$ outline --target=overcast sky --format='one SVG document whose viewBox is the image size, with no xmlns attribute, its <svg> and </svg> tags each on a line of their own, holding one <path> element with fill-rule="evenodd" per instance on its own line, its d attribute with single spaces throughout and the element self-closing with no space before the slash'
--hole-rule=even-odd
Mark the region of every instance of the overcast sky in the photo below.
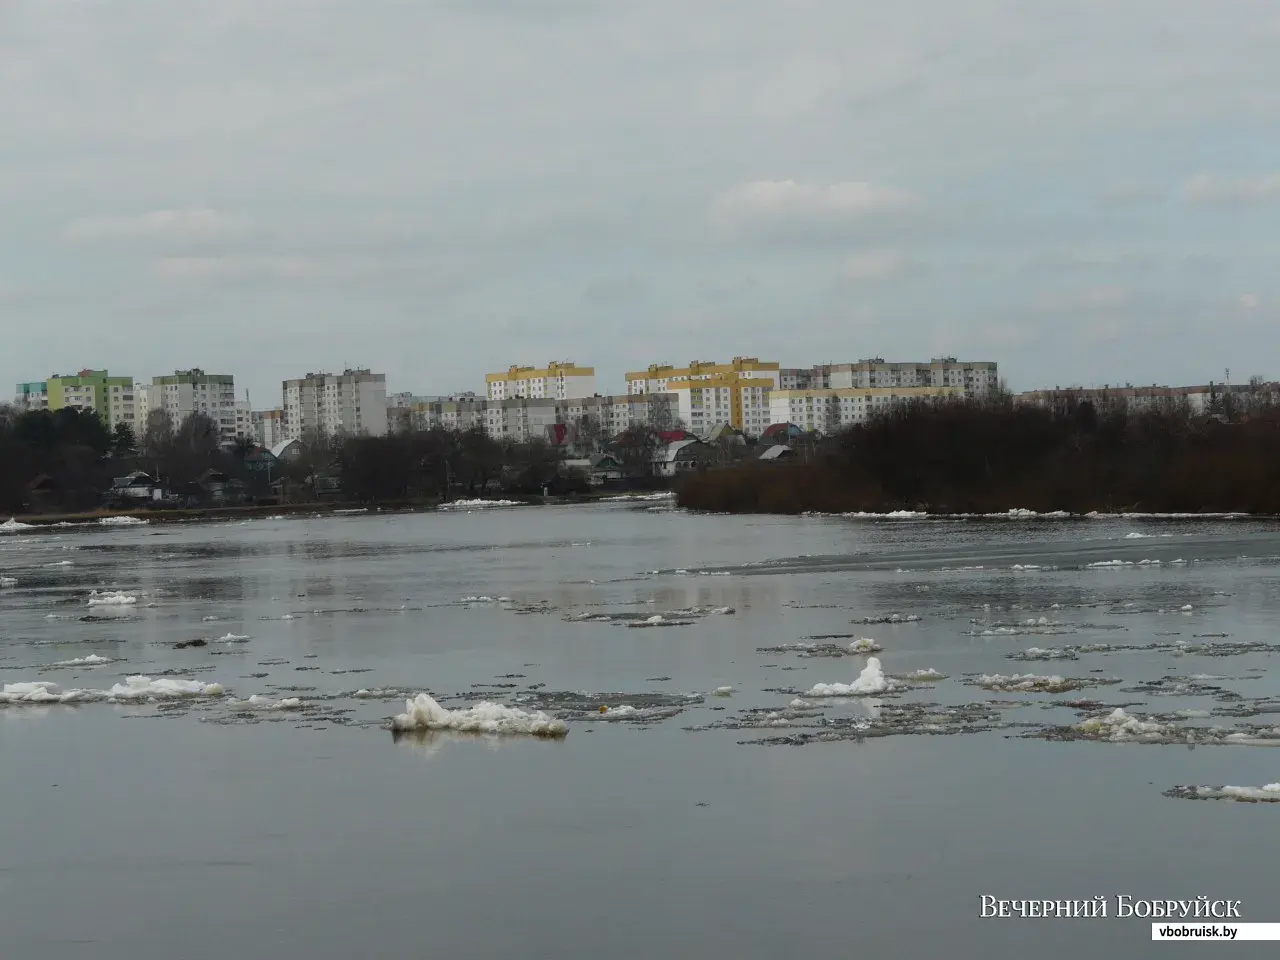
<svg viewBox="0 0 1280 960">
<path fill-rule="evenodd" d="M 7 0 L 0 2 L 0 386 L 93 365 L 145 379 L 191 365 L 233 374 L 258 407 L 279 405 L 282 378 L 358 365 L 387 373 L 389 389 L 429 393 L 482 388 L 485 371 L 564 358 L 596 366 L 599 390 L 622 392 L 622 372 L 655 363 L 754 355 L 795 366 L 879 356 L 910 361 L 943 354 L 996 361 L 1015 390 L 1069 383 L 1186 383 L 1280 373 L 1280 10 L 1274 0 L 637 0 L 219 0 L 215 2 Z"/>
</svg>

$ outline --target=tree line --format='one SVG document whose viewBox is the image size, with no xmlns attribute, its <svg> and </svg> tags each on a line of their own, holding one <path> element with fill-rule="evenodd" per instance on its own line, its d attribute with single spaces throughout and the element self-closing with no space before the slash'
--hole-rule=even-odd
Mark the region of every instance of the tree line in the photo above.
<svg viewBox="0 0 1280 960">
<path fill-rule="evenodd" d="M 1245 400 L 1229 401 L 1197 416 L 1176 401 L 1151 409 L 1134 410 L 1119 404 L 1101 410 L 1089 401 L 1066 400 L 1050 408 L 1016 404 L 1005 394 L 981 401 L 915 402 L 890 408 L 821 442 L 811 458 L 791 465 L 748 464 L 702 472 L 685 478 L 678 489 L 678 503 L 694 509 L 737 513 L 866 512 L 921 510 L 943 513 L 997 513 L 1020 508 L 1042 511 L 1256 512 L 1280 514 L 1280 410 L 1266 400 L 1245 409 Z"/>
</svg>

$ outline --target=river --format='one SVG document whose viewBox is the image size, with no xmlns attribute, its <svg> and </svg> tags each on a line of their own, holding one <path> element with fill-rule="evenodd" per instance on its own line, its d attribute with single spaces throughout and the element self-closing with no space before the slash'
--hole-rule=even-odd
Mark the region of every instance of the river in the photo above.
<svg viewBox="0 0 1280 960">
<path fill-rule="evenodd" d="M 1148 920 L 980 918 L 981 896 L 1017 899 L 1209 898 L 1240 900 L 1243 920 L 1280 921 L 1272 887 L 1280 805 L 1165 795 L 1175 786 L 1262 786 L 1278 782 L 1280 683 L 1271 675 L 1280 592 L 1280 525 L 1267 521 L 1140 518 L 936 520 L 699 516 L 646 499 L 578 507 L 527 507 L 10 532 L 0 538 L 0 706 L 1 928 L 5 955 L 132 960 L 242 956 L 298 959 L 410 956 L 576 958 L 856 956 L 1157 957 Z M 567 737 L 478 736 L 436 731 L 395 737 L 387 725 L 419 691 L 458 711 L 486 699 L 566 721 Z M 821 696 L 821 684 L 852 684 L 859 675 L 876 696 Z M 883 678 L 849 644 L 870 637 Z M 1111 711 L 1135 718 L 1127 735 Z"/>
</svg>

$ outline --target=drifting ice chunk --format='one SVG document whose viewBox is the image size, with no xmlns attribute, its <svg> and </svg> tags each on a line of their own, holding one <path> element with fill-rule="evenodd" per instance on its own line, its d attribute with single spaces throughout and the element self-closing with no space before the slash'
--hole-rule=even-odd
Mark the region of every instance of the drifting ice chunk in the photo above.
<svg viewBox="0 0 1280 960">
<path fill-rule="evenodd" d="M 724 697 L 731 696 L 735 691 L 734 687 L 728 685 L 717 687 L 713 692 L 714 695 Z"/>
<path fill-rule="evenodd" d="M 119 591 L 99 593 L 95 589 L 91 594 L 87 604 L 89 607 L 100 606 L 110 606 L 133 605 L 137 603 L 137 598 Z"/>
<path fill-rule="evenodd" d="M 1047 692 L 1054 693 L 1077 689 L 1081 683 L 1059 676 L 1015 675 L 1010 676 L 998 675 L 983 675 L 977 678 L 976 684 L 985 689 L 1001 692 Z"/>
<path fill-rule="evenodd" d="M 888 692 L 895 688 L 895 684 L 883 674 L 880 660 L 874 656 L 868 658 L 867 664 L 852 684 L 835 683 L 831 684 L 822 683 L 816 684 L 803 695 L 807 697 L 837 697 L 862 696 Z"/>
<path fill-rule="evenodd" d="M 114 516 L 110 517 L 101 518 L 98 523 L 105 526 L 121 526 L 146 525 L 149 521 L 129 516 Z"/>
<path fill-rule="evenodd" d="M 90 699 L 99 699 L 99 696 L 90 696 L 93 692 L 76 690 L 62 691 L 57 684 L 45 681 L 4 684 L 0 691 L 0 704 L 41 704 L 70 703 Z"/>
<path fill-rule="evenodd" d="M 419 693 L 414 699 L 406 701 L 406 712 L 392 719 L 392 729 L 398 731 L 423 730 L 451 730 L 462 732 L 507 735 L 528 735 L 540 737 L 557 738 L 567 736 L 568 729 L 563 721 L 552 718 L 540 711 L 528 712 L 486 701 L 465 710 L 448 710 L 427 694 Z"/>
<path fill-rule="evenodd" d="M 85 666 L 99 666 L 109 664 L 114 662 L 112 659 L 93 654 L 83 657 L 57 662 L 51 666 L 60 667 Z"/>
<path fill-rule="evenodd" d="M 294 697 L 274 701 L 270 698 L 259 695 L 251 695 L 247 701 L 242 701 L 246 705 L 267 710 L 290 710 L 299 709 L 303 706 L 301 699 Z"/>
<path fill-rule="evenodd" d="M 205 684 L 194 680 L 181 680 L 168 678 L 152 679 L 142 675 L 126 677 L 124 684 L 115 684 L 107 693 L 108 699 L 117 701 L 160 700 L 178 699 L 192 697 L 217 697 L 223 695 L 224 689 L 220 684 L 214 683 Z"/>
<path fill-rule="evenodd" d="M 7 533 L 13 533 L 25 530 L 34 529 L 34 525 L 19 522 L 12 518 L 0 524 L 0 534 Z"/>
<path fill-rule="evenodd" d="M 1185 787 L 1176 787 L 1169 791 L 1167 795 L 1191 799 L 1220 799 L 1241 802 L 1255 802 L 1280 803 L 1280 783 L 1273 783 L 1258 787 L 1236 786 L 1228 785 L 1219 787 L 1207 786 Z"/>
<path fill-rule="evenodd" d="M 443 510 L 487 508 L 496 507 L 513 507 L 524 505 L 518 501 L 497 499 L 470 499 L 468 500 L 459 500 L 441 504 L 438 509 Z"/>
<path fill-rule="evenodd" d="M 856 640 L 850 643 L 849 648 L 852 653 L 858 654 L 879 652 L 883 648 L 873 639 L 864 637 Z"/>
<path fill-rule="evenodd" d="M 230 632 L 218 639 L 218 642 L 231 643 L 239 643 L 247 641 L 251 639 L 248 635 L 237 635 Z"/>
<path fill-rule="evenodd" d="M 1166 736 L 1174 727 L 1154 721 L 1144 721 L 1120 708 L 1116 708 L 1109 714 L 1103 717 L 1088 719 L 1075 726 L 1081 732 L 1092 734 L 1116 742 L 1135 740 L 1158 740 Z"/>
<path fill-rule="evenodd" d="M 923 681 L 945 679 L 945 675 L 935 669 L 929 668 L 919 669 L 907 675 L 908 679 L 915 681 Z"/>
<path fill-rule="evenodd" d="M 6 587 L 15 586 L 18 582 L 16 578 L 4 576 L 0 576 L 0 587 Z"/>
</svg>

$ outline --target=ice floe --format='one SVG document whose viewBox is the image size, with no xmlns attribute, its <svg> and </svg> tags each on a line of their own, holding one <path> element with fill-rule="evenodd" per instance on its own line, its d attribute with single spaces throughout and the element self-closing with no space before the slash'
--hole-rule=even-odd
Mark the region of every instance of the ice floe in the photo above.
<svg viewBox="0 0 1280 960">
<path fill-rule="evenodd" d="M 13 518 L 11 518 L 0 525 L 0 534 L 7 534 L 36 529 L 35 525 L 28 524 L 17 521 Z"/>
<path fill-rule="evenodd" d="M 1175 786 L 1164 792 L 1164 796 L 1183 799 L 1214 800 L 1222 800 L 1251 803 L 1280 803 L 1280 781 L 1258 787 L 1225 785 L 1226 786 Z"/>
<path fill-rule="evenodd" d="M 996 692 L 1036 692 L 1059 693 L 1090 686 L 1115 684 L 1122 681 L 1116 679 L 1092 678 L 1073 678 L 1054 675 L 1047 676 L 1027 674 L 1016 674 L 1007 676 L 998 674 L 984 674 L 963 682 Z"/>
<path fill-rule="evenodd" d="M 907 615 L 895 613 L 881 616 L 869 616 L 851 620 L 851 624 L 862 625 L 870 625 L 916 623 L 922 620 L 921 616 L 913 614 Z"/>
<path fill-rule="evenodd" d="M 113 659 L 94 654 L 83 657 L 52 663 L 51 667 L 99 666 L 106 665 L 114 662 Z"/>
<path fill-rule="evenodd" d="M 712 694 L 721 697 L 726 697 L 731 696 L 735 691 L 735 687 L 728 685 L 716 687 Z"/>
<path fill-rule="evenodd" d="M 143 702 L 221 696 L 225 689 L 219 684 L 169 678 L 153 679 L 147 676 L 135 675 L 126 678 L 124 683 L 117 683 L 108 690 L 78 689 L 63 689 L 56 683 L 41 681 L 6 684 L 0 690 L 0 704 L 70 704 L 96 702 Z"/>
<path fill-rule="evenodd" d="M 128 526 L 147 525 L 150 521 L 130 516 L 111 516 L 99 519 L 98 524 L 105 526 Z"/>
<path fill-rule="evenodd" d="M 261 695 L 252 695 L 245 701 L 233 701 L 233 706 L 245 706 L 256 709 L 275 711 L 285 711 L 301 709 L 304 703 L 300 698 L 292 697 L 277 700 Z"/>
<path fill-rule="evenodd" d="M 946 679 L 945 675 L 933 668 L 918 669 L 906 675 L 907 679 L 914 682 L 926 682 L 936 680 Z"/>
<path fill-rule="evenodd" d="M 865 666 L 857 678 L 851 683 L 817 683 L 801 696 L 819 698 L 864 696 L 889 692 L 900 689 L 902 685 L 884 674 L 879 657 L 869 657 Z"/>
<path fill-rule="evenodd" d="M 100 593 L 94 589 L 87 602 L 87 606 L 91 607 L 104 606 L 124 606 L 137 604 L 137 597 L 118 591 Z"/>
<path fill-rule="evenodd" d="M 252 638 L 247 635 L 237 635 L 230 632 L 221 637 L 217 638 L 217 642 L 228 643 L 242 643 L 250 640 Z"/>
<path fill-rule="evenodd" d="M 444 510 L 479 509 L 505 507 L 516 507 L 524 505 L 518 501 L 502 499 L 476 499 L 458 500 L 440 504 L 438 510 Z"/>
<path fill-rule="evenodd" d="M 18 580 L 15 578 L 7 576 L 0 576 L 0 587 L 10 587 L 18 584 Z"/>
<path fill-rule="evenodd" d="M 879 643 L 872 638 L 862 637 L 850 643 L 849 646 L 850 651 L 855 654 L 863 654 L 879 652 L 883 649 Z"/>
<path fill-rule="evenodd" d="M 501 735 L 527 735 L 539 737 L 557 738 L 565 736 L 568 731 L 567 724 L 540 711 L 530 712 L 486 701 L 462 710 L 448 710 L 426 693 L 419 693 L 415 698 L 406 701 L 406 711 L 394 717 L 391 723 L 392 729 L 399 731 L 422 730 L 451 730 L 462 732 Z"/>
</svg>

